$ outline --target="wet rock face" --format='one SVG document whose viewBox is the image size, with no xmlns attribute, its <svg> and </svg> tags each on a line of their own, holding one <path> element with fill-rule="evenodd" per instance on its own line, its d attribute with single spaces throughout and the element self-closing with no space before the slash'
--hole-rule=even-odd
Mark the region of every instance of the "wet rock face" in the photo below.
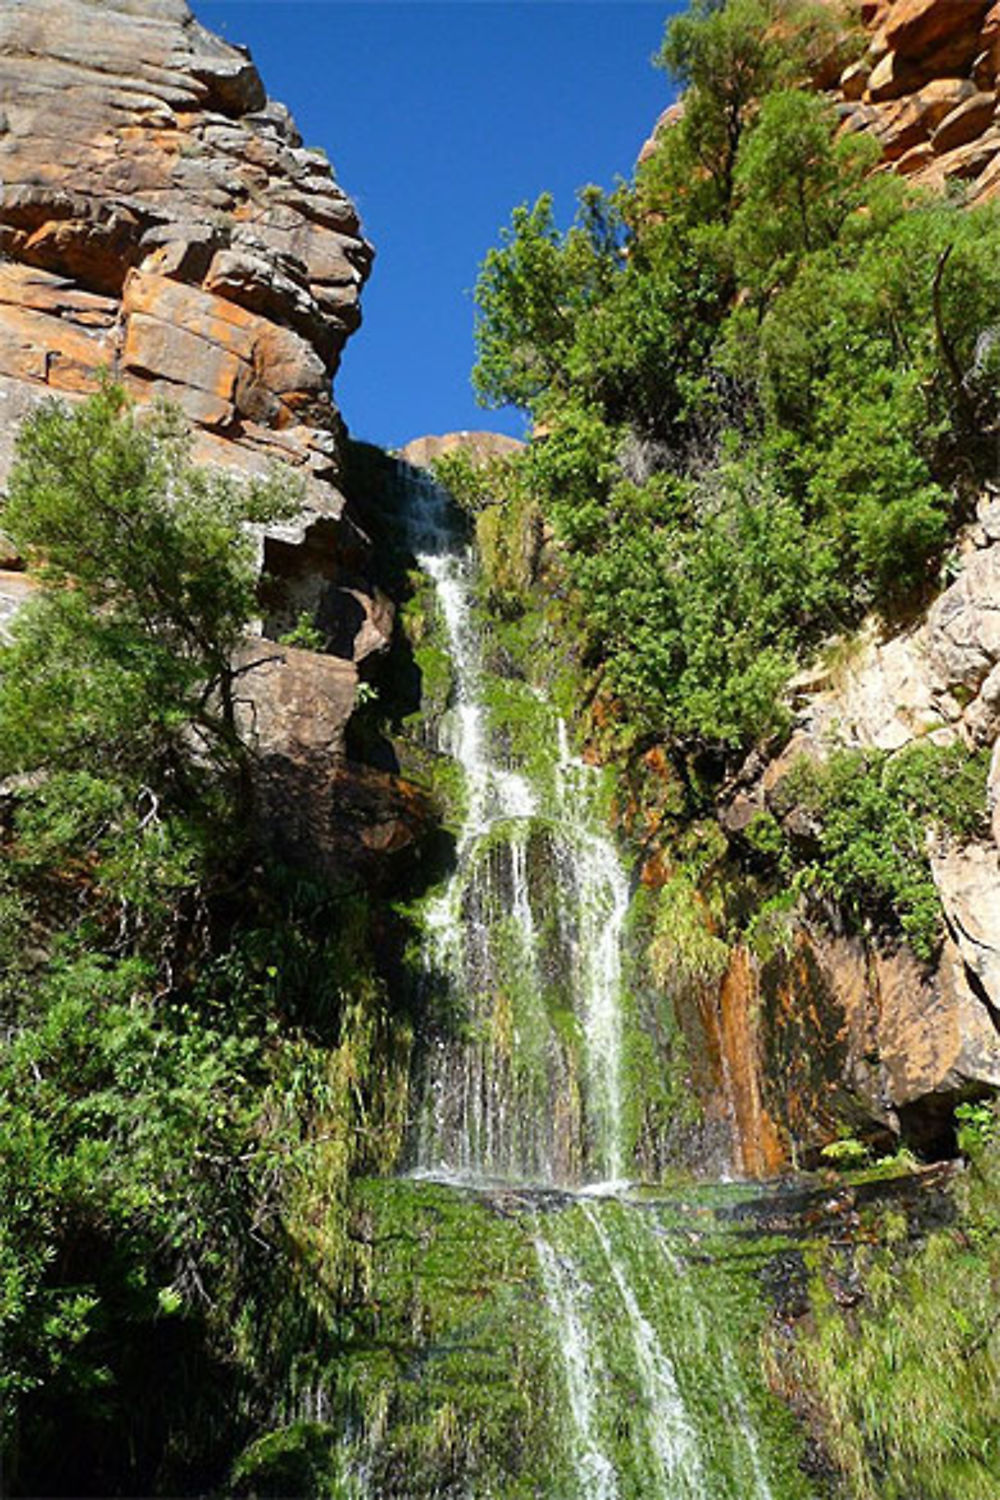
<svg viewBox="0 0 1000 1500">
<path fill-rule="evenodd" d="M 202 29 L 182 0 L 6 0 L 0 12 L 0 395 L 8 403 L 12 385 L 72 395 L 92 388 L 98 367 L 110 367 L 140 400 L 159 394 L 177 401 L 203 433 L 201 456 L 249 465 L 264 456 L 280 456 L 320 482 L 336 479 L 338 425 L 329 387 L 344 342 L 359 322 L 359 294 L 373 258 L 353 206 L 340 189 L 322 152 L 304 149 L 287 110 L 269 100 L 250 57 Z M 10 452 L 10 424 L 1 420 L 0 475 Z M 317 509 L 340 510 L 339 498 L 313 490 Z"/>
<path fill-rule="evenodd" d="M 958 538 L 958 575 L 917 624 L 887 638 L 872 621 L 837 668 L 804 673 L 791 685 L 797 728 L 785 748 L 769 761 L 753 756 L 719 812 L 725 831 L 738 836 L 762 810 L 779 818 L 792 835 L 809 838 L 808 818 L 788 790 L 788 778 L 800 755 L 822 758 L 838 747 L 895 752 L 922 738 L 994 750 L 989 791 L 993 835 L 962 846 L 940 835 L 928 852 L 944 919 L 945 939 L 932 965 L 919 964 L 905 948 L 884 952 L 873 943 L 802 928 L 794 961 L 783 975 L 755 970 L 746 1005 L 761 1007 L 754 1048 L 760 1097 L 786 1139 L 807 1150 L 835 1130 L 839 1113 L 871 1133 L 886 1125 L 932 1153 L 949 1139 L 951 1112 L 957 1100 L 1000 1087 L 1000 616 L 1000 502 L 989 488 L 980 499 L 976 519 Z M 809 1058 L 809 1078 L 798 1076 L 796 1058 Z"/>
</svg>

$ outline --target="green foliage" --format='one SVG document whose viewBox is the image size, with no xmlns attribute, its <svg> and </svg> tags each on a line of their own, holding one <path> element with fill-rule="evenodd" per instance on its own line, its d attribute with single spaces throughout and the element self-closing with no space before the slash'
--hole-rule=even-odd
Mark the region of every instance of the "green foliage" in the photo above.
<svg viewBox="0 0 1000 1500">
<path fill-rule="evenodd" d="M 962 1151 L 971 1157 L 978 1157 L 988 1148 L 995 1148 L 1000 1139 L 1000 1116 L 995 1103 L 980 1102 L 963 1102 L 955 1108 L 955 1119 L 957 1123 L 957 1140 Z"/>
<path fill-rule="evenodd" d="M 479 358 L 472 378 L 483 403 L 494 405 L 512 404 L 530 407 L 541 392 L 559 380 L 572 342 L 576 317 L 606 291 L 617 263 L 620 222 L 614 207 L 594 188 L 581 191 L 577 221 L 563 238 L 554 225 L 551 194 L 543 194 L 530 209 L 525 203 L 514 210 L 510 229 L 502 232 L 502 247 L 488 252 L 477 287 Z"/>
<path fill-rule="evenodd" d="M 732 223 L 735 271 L 759 305 L 790 280 L 804 257 L 836 242 L 852 214 L 867 200 L 869 189 L 864 177 L 877 158 L 875 143 L 866 137 L 850 137 L 834 142 L 829 106 L 818 97 L 790 89 L 771 94 L 764 100 L 754 127 L 739 158 L 737 178 L 739 204 Z"/>
<path fill-rule="evenodd" d="M 669 879 L 660 890 L 657 903 L 654 932 L 649 945 L 649 958 L 653 977 L 661 987 L 670 988 L 679 985 L 715 985 L 721 980 L 729 964 L 730 947 L 715 931 L 719 914 L 699 891 L 689 873 L 682 870 Z"/>
<path fill-rule="evenodd" d="M 863 1166 L 868 1160 L 869 1150 L 865 1143 L 852 1136 L 844 1136 L 829 1143 L 822 1148 L 820 1154 L 825 1160 L 838 1167 L 849 1169 Z"/>
<path fill-rule="evenodd" d="M 256 481 L 240 483 L 219 472 L 193 467 L 179 418 L 166 407 L 142 423 L 118 387 L 109 384 L 74 409 L 50 402 L 22 426 L 0 520 L 35 569 L 43 588 L 14 621 L 11 643 L 0 653 L 0 769 L 7 773 L 43 765 L 89 766 L 152 781 L 190 799 L 195 769 L 188 742 L 195 735 L 207 763 L 230 774 L 244 759 L 235 724 L 233 653 L 255 608 L 255 547 L 247 527 L 295 514 L 302 502 L 294 488 Z"/>
<path fill-rule="evenodd" d="M 983 831 L 986 820 L 987 753 L 918 741 L 897 753 L 840 751 L 823 764 L 801 759 L 789 779 L 789 793 L 814 823 L 816 850 L 807 863 L 813 890 L 833 897 L 859 926 L 897 925 L 917 955 L 929 959 L 941 938 L 940 904 L 927 859 L 928 832 L 948 832 L 966 840 Z"/>
<path fill-rule="evenodd" d="M 900 179 L 871 174 L 874 146 L 850 137 L 837 141 L 827 105 L 796 87 L 830 48 L 839 20 L 825 7 L 760 0 L 705 1 L 670 22 L 659 61 L 687 87 L 682 114 L 663 130 L 633 189 L 619 190 L 610 208 L 588 199 L 597 219 L 559 235 L 547 200 L 518 211 L 500 249 L 489 254 L 479 285 L 479 389 L 491 400 L 524 404 L 540 422 L 540 438 L 513 465 L 509 483 L 493 475 L 488 547 L 513 556 L 525 491 L 557 543 L 546 581 L 566 594 L 567 615 L 621 720 L 623 741 L 647 731 L 736 751 L 783 728 L 782 690 L 793 668 L 833 631 L 851 630 L 867 612 L 903 613 L 932 589 L 951 535 L 968 511 L 968 485 L 988 471 L 998 400 L 995 312 L 1000 296 L 1000 220 L 995 209 L 960 211 L 950 202 L 917 198 Z"/>
<path fill-rule="evenodd" d="M 812 1290 L 812 1318 L 800 1325 L 784 1376 L 806 1393 L 812 1418 L 842 1477 L 842 1493 L 854 1500 L 990 1500 L 1000 1483 L 1000 1335 L 996 1318 L 995 1288 L 1000 1269 L 1000 1155 L 994 1140 L 976 1152 L 975 1169 L 960 1193 L 960 1213 L 954 1226 L 936 1230 L 915 1248 L 898 1235 L 886 1235 L 885 1246 L 858 1252 L 852 1284 L 862 1292 L 861 1305 L 839 1306 L 824 1279 L 816 1278 Z M 828 1265 L 834 1284 L 840 1267 Z"/>
<path fill-rule="evenodd" d="M 325 636 L 316 626 L 310 613 L 306 611 L 300 613 L 294 627 L 280 637 L 280 644 L 315 651 L 322 651 L 325 645 Z"/>
<path fill-rule="evenodd" d="M 163 411 L 144 423 L 112 386 L 72 410 L 50 405 L 24 425 L 2 518 L 34 563 L 41 586 L 0 651 L 0 771 L 7 779 L 0 835 L 0 1307 L 2 1438 L 5 1476 L 19 1492 L 153 1493 L 202 1493 L 262 1413 L 321 1307 L 330 1318 L 348 1274 L 344 1201 L 352 1171 L 384 1169 L 402 1139 L 409 1034 L 372 973 L 368 915 L 340 893 L 278 866 L 254 845 L 248 813 L 249 757 L 237 734 L 233 654 L 256 607 L 255 549 L 245 527 L 289 514 L 298 496 L 201 472 L 190 465 L 176 415 Z"/>
</svg>

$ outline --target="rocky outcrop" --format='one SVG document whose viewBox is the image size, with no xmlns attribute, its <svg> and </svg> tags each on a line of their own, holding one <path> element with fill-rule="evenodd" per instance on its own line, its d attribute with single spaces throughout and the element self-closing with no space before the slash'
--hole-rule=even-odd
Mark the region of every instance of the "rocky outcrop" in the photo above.
<svg viewBox="0 0 1000 1500">
<path fill-rule="evenodd" d="M 940 839 L 928 854 L 945 921 L 945 940 L 933 965 L 921 965 L 903 948 L 887 952 L 868 940 L 833 937 L 805 923 L 796 933 L 794 958 L 746 969 L 746 959 L 737 955 L 723 994 L 741 994 L 756 1022 L 753 1047 L 760 1118 L 779 1122 L 782 1139 L 803 1149 L 821 1142 L 845 1117 L 869 1133 L 885 1126 L 932 1150 L 947 1144 L 948 1123 L 955 1101 L 1000 1084 L 1000 827 L 993 836 L 962 847 Z M 988 492 L 980 502 L 978 518 L 961 536 L 957 577 L 934 601 L 921 623 L 886 639 L 873 621 L 830 668 L 803 674 L 791 688 L 798 707 L 795 733 L 780 755 L 765 764 L 753 757 L 719 809 L 725 831 L 738 837 L 762 810 L 778 816 L 793 836 L 809 837 L 785 784 L 799 756 L 824 757 L 837 746 L 895 752 L 917 739 L 965 743 L 971 748 L 1000 747 L 1000 502 Z M 994 749 L 990 791 L 995 826 L 1000 795 L 1000 749 Z M 755 1144 L 743 1149 L 747 1170 L 756 1169 Z"/>
<path fill-rule="evenodd" d="M 987 0 L 864 0 L 859 10 L 869 35 L 864 56 L 845 67 L 832 91 L 844 133 L 871 133 L 881 146 L 884 160 L 917 183 L 938 188 L 950 183 L 965 183 L 970 201 L 987 201 L 1000 192 L 1000 125 L 997 118 L 1000 65 L 1000 5 Z"/>
<path fill-rule="evenodd" d="M 322 151 L 304 149 L 286 108 L 269 100 L 250 56 L 213 36 L 197 23 L 183 0 L 8 0 L 0 17 L 0 481 L 9 465 L 18 424 L 39 400 L 54 393 L 72 400 L 95 387 L 100 370 L 109 370 L 139 402 L 163 396 L 180 405 L 194 426 L 196 459 L 252 471 L 278 460 L 294 469 L 305 484 L 302 516 L 274 533 L 287 546 L 308 546 L 318 528 L 327 584 L 363 594 L 365 539 L 339 491 L 341 431 L 330 384 L 345 340 L 360 320 L 359 294 L 373 258 L 353 206 L 341 190 Z M 273 587 L 269 608 L 275 629 L 294 620 L 294 604 Z"/>
<path fill-rule="evenodd" d="M 314 481 L 310 504 L 323 513 L 337 512 L 339 499 L 321 486 L 337 478 L 337 421 L 329 387 L 344 341 L 359 322 L 359 294 L 372 260 L 354 208 L 337 184 L 323 152 L 304 149 L 287 110 L 269 100 L 251 59 L 198 26 L 183 0 L 10 0 L 0 15 L 0 168 L 4 190 L 0 211 L 0 395 L 57 392 L 70 395 L 92 388 L 98 368 L 110 368 L 140 400 L 162 394 L 179 403 L 199 429 L 201 457 L 248 466 L 274 456 L 293 464 Z"/>
<path fill-rule="evenodd" d="M 464 452 L 477 462 L 485 462 L 492 458 L 505 458 L 521 450 L 524 445 L 516 439 L 498 433 L 486 431 L 459 431 L 442 435 L 426 435 L 411 441 L 397 453 L 400 460 L 416 468 L 428 468 L 439 458 L 455 452 Z"/>
<path fill-rule="evenodd" d="M 73 400 L 96 388 L 101 370 L 109 370 L 139 403 L 164 396 L 180 406 L 193 424 L 195 459 L 253 473 L 278 462 L 295 472 L 305 497 L 301 515 L 261 537 L 263 632 L 277 638 L 307 613 L 325 639 L 325 654 L 260 644 L 251 648 L 240 679 L 246 732 L 259 754 L 263 821 L 287 852 L 314 856 L 332 874 L 368 860 L 368 849 L 405 843 L 411 793 L 348 760 L 344 734 L 355 705 L 359 666 L 387 647 L 393 628 L 393 607 L 373 583 L 372 544 L 342 491 L 343 431 L 330 388 L 342 348 L 360 320 L 360 295 L 373 253 L 323 151 L 305 148 L 285 107 L 270 100 L 250 56 L 199 26 L 184 0 L 3 0 L 0 23 L 0 486 L 9 465 L 19 423 L 47 395 Z M 0 544 L 0 626 L 32 588 L 14 553 Z"/>
<path fill-rule="evenodd" d="M 844 5 L 843 0 L 823 0 L 838 16 L 855 11 L 863 24 L 860 58 L 854 45 L 846 45 L 851 59 L 842 67 L 846 36 L 815 63 L 811 84 L 828 95 L 839 117 L 841 134 L 868 134 L 878 142 L 884 163 L 921 185 L 936 188 L 961 184 L 970 202 L 986 202 L 1000 194 L 1000 0 L 863 0 L 859 8 Z M 662 113 L 639 153 L 639 165 L 655 153 L 658 140 L 683 113 L 683 100 Z"/>
<path fill-rule="evenodd" d="M 346 740 L 347 725 L 355 705 L 357 674 L 354 663 L 312 651 L 262 641 L 249 643 L 242 654 L 238 709 L 242 735 L 256 755 L 257 815 L 270 847 L 290 862 L 308 865 L 333 882 L 351 883 L 360 876 L 369 886 L 388 886 L 410 873 L 436 832 L 437 812 L 427 795 L 405 779 L 350 760 Z"/>
</svg>

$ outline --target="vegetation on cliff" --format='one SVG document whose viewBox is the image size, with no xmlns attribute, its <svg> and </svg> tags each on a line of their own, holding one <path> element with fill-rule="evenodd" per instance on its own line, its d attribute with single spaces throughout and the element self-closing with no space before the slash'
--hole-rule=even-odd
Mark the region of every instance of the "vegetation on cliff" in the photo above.
<svg viewBox="0 0 1000 1500">
<path fill-rule="evenodd" d="M 901 752 L 849 751 L 781 773 L 763 812 L 722 832 L 716 795 L 755 775 L 792 726 L 788 683 L 873 615 L 892 629 L 912 620 L 949 579 L 955 541 L 993 467 L 1000 406 L 1000 218 L 995 208 L 965 209 L 960 194 L 928 195 L 876 167 L 874 141 L 842 130 L 826 102 L 802 88 L 827 37 L 815 6 L 766 0 L 705 1 L 669 24 L 659 60 L 687 89 L 631 183 L 609 197 L 586 188 L 573 226 L 560 233 L 549 196 L 519 208 L 480 271 L 477 388 L 486 404 L 520 406 L 534 422 L 535 439 L 521 455 L 483 465 L 448 456 L 438 472 L 475 520 L 493 605 L 509 634 L 545 639 L 539 671 L 570 671 L 590 742 L 625 769 L 625 813 L 651 883 L 648 963 L 664 989 L 717 989 L 738 940 L 767 960 L 801 940 L 803 912 L 931 961 L 944 930 L 927 852 L 935 839 L 986 837 L 988 754 L 919 739 Z M 891 1223 L 873 1228 L 876 1247 L 845 1268 L 838 1250 L 816 1258 L 811 1310 L 776 1370 L 832 1458 L 831 1494 L 984 1498 L 996 1489 L 996 1336 L 989 1305 L 997 1264 L 996 1141 L 966 1141 L 975 1165 L 951 1226 L 914 1245 L 894 1242 Z M 643 827 L 642 766 L 666 764 Z M 847 1086 L 824 1080 L 829 1109 Z"/>
<path fill-rule="evenodd" d="M 781 691 L 796 663 L 870 611 L 905 612 L 932 586 L 990 453 L 988 435 L 997 416 L 996 345 L 990 335 L 1000 290 L 997 213 L 911 193 L 902 179 L 872 172 L 872 142 L 836 136 L 823 99 L 784 85 L 806 73 L 816 25 L 812 7 L 748 2 L 696 8 L 669 27 L 661 59 L 688 87 L 681 115 L 661 132 L 634 185 L 607 199 L 587 188 L 574 227 L 560 235 L 547 197 L 517 210 L 500 246 L 486 257 L 478 285 L 480 359 L 474 377 L 485 401 L 524 406 L 544 439 L 510 462 L 495 498 L 509 506 L 527 489 L 556 540 L 570 618 L 583 642 L 584 656 L 632 737 L 639 732 L 736 752 L 784 723 Z M 761 43 L 778 16 L 781 41 Z"/>
<path fill-rule="evenodd" d="M 395 1022 L 369 956 L 370 914 L 352 897 L 275 863 L 254 838 L 248 752 L 235 729 L 233 649 L 255 608 L 255 551 L 244 525 L 289 513 L 299 501 L 286 487 L 244 483 L 191 468 L 174 415 L 140 421 L 111 386 L 72 411 L 49 405 L 24 426 L 4 510 L 4 527 L 37 562 L 38 589 L 0 652 L 0 1017 L 0 1312 L 5 1485 L 22 1493 L 179 1493 L 220 1484 L 239 1444 L 270 1426 L 294 1351 L 323 1341 L 345 1272 L 348 1173 L 391 1161 L 398 1145 L 407 1027 Z"/>
<path fill-rule="evenodd" d="M 714 908 L 709 945 L 746 927 L 746 900 L 725 897 L 735 869 L 773 875 L 779 905 L 797 892 L 838 899 L 848 918 L 905 936 L 923 958 L 934 952 L 942 930 L 925 847 L 930 824 L 969 836 L 983 827 L 985 764 L 923 746 L 899 775 L 873 757 L 799 779 L 810 836 L 797 839 L 760 822 L 687 880 L 684 827 L 711 814 L 713 793 L 756 746 L 774 749 L 792 726 L 787 683 L 872 614 L 893 625 L 911 618 L 948 576 L 951 545 L 991 467 L 1000 396 L 995 319 L 1000 296 L 1000 216 L 909 188 L 903 178 L 871 171 L 878 153 L 872 139 L 839 132 L 828 103 L 801 86 L 832 39 L 830 8 L 765 0 L 736 0 L 695 6 L 669 24 L 659 60 L 687 89 L 631 183 L 608 198 L 586 188 L 574 226 L 559 234 L 548 197 L 520 208 L 480 271 L 477 386 L 486 403 L 520 405 L 534 420 L 537 440 L 515 457 L 477 466 L 457 455 L 441 461 L 440 474 L 475 517 L 494 607 L 511 621 L 534 608 L 543 572 L 548 611 L 575 645 L 578 701 L 589 703 L 590 734 L 607 750 L 633 761 L 660 745 L 672 764 L 671 804 L 660 819 L 674 870 Z M 958 821 L 939 803 L 916 809 L 914 784 L 953 775 L 968 794 Z M 865 821 L 908 830 L 872 859 L 861 830 Z M 771 924 L 768 910 L 751 926 L 759 937 Z"/>
</svg>

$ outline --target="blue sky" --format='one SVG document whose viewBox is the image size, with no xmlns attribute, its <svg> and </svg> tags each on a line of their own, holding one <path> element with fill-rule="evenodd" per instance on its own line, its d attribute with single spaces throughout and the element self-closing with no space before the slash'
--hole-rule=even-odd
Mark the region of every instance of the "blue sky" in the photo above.
<svg viewBox="0 0 1000 1500">
<path fill-rule="evenodd" d="M 365 324 L 348 344 L 336 385 L 337 400 L 354 435 L 393 447 L 423 433 L 482 427 L 520 434 L 524 426 L 518 413 L 486 411 L 477 406 L 468 379 L 474 356 L 472 291 L 479 264 L 515 205 L 550 189 L 561 223 L 572 218 L 575 190 L 589 181 L 611 187 L 617 174 L 629 175 L 640 145 L 671 96 L 667 79 L 650 65 L 668 15 L 682 5 L 625 0 L 334 0 L 189 0 L 200 21 L 230 41 L 248 43 L 270 94 L 289 105 L 308 144 L 326 148 L 342 185 L 358 204 L 378 258 L 364 297 Z"/>
</svg>

